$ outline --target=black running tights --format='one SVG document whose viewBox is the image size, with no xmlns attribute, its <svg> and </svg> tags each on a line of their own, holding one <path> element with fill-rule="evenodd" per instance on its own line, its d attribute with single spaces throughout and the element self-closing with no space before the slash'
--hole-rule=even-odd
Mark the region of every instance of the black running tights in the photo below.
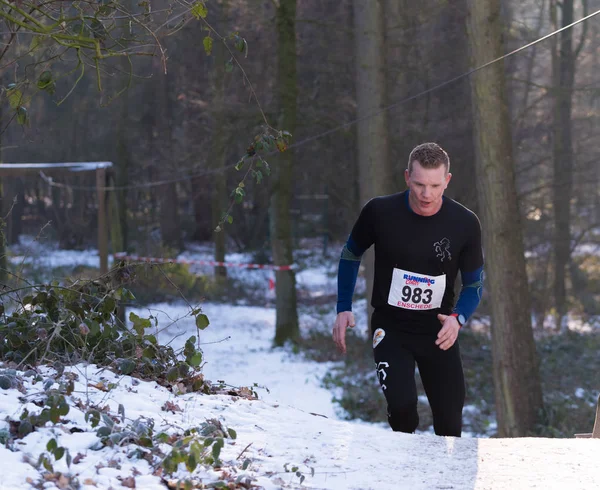
<svg viewBox="0 0 600 490">
<path fill-rule="evenodd" d="M 382 330 L 386 333 L 374 349 L 374 357 L 379 380 L 388 405 L 388 418 L 391 428 L 395 431 L 410 433 L 415 431 L 419 422 L 417 410 L 417 392 L 415 380 L 415 363 L 418 367 L 420 376 L 432 411 L 435 434 L 443 436 L 460 436 L 462 428 L 462 413 L 465 397 L 465 385 L 458 341 L 449 349 L 445 351 L 435 345 L 436 335 L 407 333 L 394 328 L 383 328 L 374 326 L 373 331 Z"/>
</svg>

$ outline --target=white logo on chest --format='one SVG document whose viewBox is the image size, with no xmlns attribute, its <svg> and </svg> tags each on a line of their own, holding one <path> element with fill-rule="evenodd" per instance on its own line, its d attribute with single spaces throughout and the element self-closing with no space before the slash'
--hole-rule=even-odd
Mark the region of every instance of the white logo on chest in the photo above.
<svg viewBox="0 0 600 490">
<path fill-rule="evenodd" d="M 446 258 L 449 262 L 451 259 L 450 244 L 450 240 L 445 237 L 439 241 L 434 243 L 434 248 L 436 255 L 443 262 Z"/>
</svg>

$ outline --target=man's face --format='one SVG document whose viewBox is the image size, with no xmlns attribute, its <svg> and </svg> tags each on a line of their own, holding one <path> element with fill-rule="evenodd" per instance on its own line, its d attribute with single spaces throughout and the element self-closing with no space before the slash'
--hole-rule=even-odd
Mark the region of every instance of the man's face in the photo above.
<svg viewBox="0 0 600 490">
<path fill-rule="evenodd" d="M 408 168 L 405 172 L 405 181 L 410 191 L 409 196 L 409 203 L 413 211 L 418 214 L 425 216 L 430 216 L 436 214 L 442 206 L 442 196 L 451 178 L 451 174 L 446 172 L 446 167 L 442 165 L 436 168 L 424 168 L 416 161 L 412 161 L 412 171 L 409 175 Z"/>
</svg>

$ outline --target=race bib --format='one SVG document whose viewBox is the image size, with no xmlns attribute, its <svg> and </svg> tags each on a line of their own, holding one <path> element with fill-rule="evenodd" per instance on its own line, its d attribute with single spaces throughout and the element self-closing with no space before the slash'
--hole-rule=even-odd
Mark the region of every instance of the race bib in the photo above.
<svg viewBox="0 0 600 490">
<path fill-rule="evenodd" d="M 388 300 L 388 304 L 401 308 L 415 310 L 427 310 L 440 308 L 446 287 L 446 275 L 435 276 L 425 275 L 394 268 L 393 275 Z"/>
</svg>

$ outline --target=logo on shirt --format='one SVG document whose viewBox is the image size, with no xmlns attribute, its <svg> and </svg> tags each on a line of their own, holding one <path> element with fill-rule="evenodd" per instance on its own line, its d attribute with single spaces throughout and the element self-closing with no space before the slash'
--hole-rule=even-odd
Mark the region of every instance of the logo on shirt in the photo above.
<svg viewBox="0 0 600 490">
<path fill-rule="evenodd" d="M 434 243 L 434 250 L 437 257 L 443 262 L 446 258 L 449 262 L 451 259 L 451 254 L 449 249 L 450 245 L 450 241 L 448 238 L 444 238 L 439 241 Z"/>
</svg>

